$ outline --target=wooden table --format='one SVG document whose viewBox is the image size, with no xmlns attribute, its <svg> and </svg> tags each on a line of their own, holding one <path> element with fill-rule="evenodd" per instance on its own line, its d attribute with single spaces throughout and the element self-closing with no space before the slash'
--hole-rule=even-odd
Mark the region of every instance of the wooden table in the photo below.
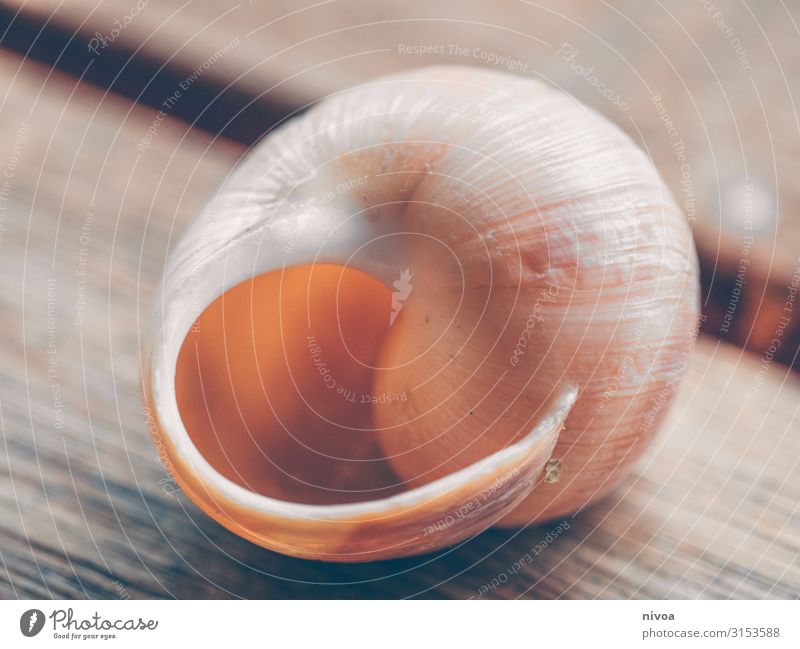
<svg viewBox="0 0 800 649">
<path fill-rule="evenodd" d="M 156 111 L 0 50 L 0 143 L 0 271 L 0 579 L 0 597 L 202 598 L 207 597 L 294 598 L 298 597 L 581 598 L 794 598 L 800 594 L 800 380 L 782 365 L 702 336 L 667 423 L 633 476 L 607 500 L 565 521 L 514 532 L 491 531 L 437 555 L 364 565 L 340 566 L 293 560 L 265 551 L 231 534 L 201 513 L 169 480 L 148 437 L 139 396 L 139 346 L 165 256 L 175 239 L 244 150 L 241 144 L 211 136 L 167 115 L 148 136 Z M 535 560 L 518 568 L 529 553 Z"/>
</svg>

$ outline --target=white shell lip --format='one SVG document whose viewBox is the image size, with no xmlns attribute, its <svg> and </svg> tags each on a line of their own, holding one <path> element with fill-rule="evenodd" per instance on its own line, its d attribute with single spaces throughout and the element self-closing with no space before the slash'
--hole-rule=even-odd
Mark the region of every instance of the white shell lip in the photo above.
<svg viewBox="0 0 800 649">
<path fill-rule="evenodd" d="M 548 459 L 570 410 L 578 398 L 578 388 L 564 383 L 555 390 L 540 419 L 531 431 L 518 441 L 462 469 L 426 484 L 388 497 L 345 504 L 313 505 L 282 500 L 254 492 L 230 480 L 217 471 L 197 449 L 184 425 L 178 409 L 175 387 L 175 362 L 178 356 L 167 353 L 167 346 L 160 329 L 159 341 L 149 350 L 146 358 L 152 364 L 144 369 L 144 380 L 150 379 L 152 402 L 156 409 L 160 423 L 159 432 L 168 436 L 180 460 L 194 471 L 199 481 L 225 500 L 255 513 L 302 521 L 346 521 L 372 515 L 385 514 L 392 511 L 413 509 L 472 483 L 476 484 L 501 471 L 524 464 L 531 454 L 539 453 L 543 443 L 547 443 L 548 449 L 543 461 Z M 536 484 L 531 480 L 528 487 L 513 499 L 516 505 Z"/>
</svg>

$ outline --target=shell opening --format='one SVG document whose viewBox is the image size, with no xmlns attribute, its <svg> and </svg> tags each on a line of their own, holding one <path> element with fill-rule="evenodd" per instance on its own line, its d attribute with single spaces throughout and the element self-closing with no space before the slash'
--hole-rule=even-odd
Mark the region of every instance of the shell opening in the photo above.
<svg viewBox="0 0 800 649">
<path fill-rule="evenodd" d="M 390 326 L 397 326 L 397 312 L 392 310 L 392 293 L 386 286 L 361 271 L 330 263 L 293 267 L 256 276 L 226 291 L 206 308 L 185 337 L 176 367 L 176 395 L 182 420 L 195 446 L 216 470 L 230 480 L 254 492 L 283 500 L 311 504 L 329 504 L 363 501 L 389 496 L 401 490 L 403 486 L 383 456 L 371 425 L 372 406 L 380 401 L 400 403 L 407 395 L 374 395 L 372 387 L 380 350 Z"/>
<path fill-rule="evenodd" d="M 254 276 L 223 293 L 204 310 L 185 336 L 176 364 L 175 393 L 180 417 L 193 444 L 214 469 L 229 480 L 257 494 L 289 502 L 317 505 L 329 505 L 377 500 L 408 490 L 385 456 L 375 415 L 379 408 L 384 421 L 386 408 L 404 409 L 411 395 L 404 391 L 376 393 L 390 369 L 379 365 L 386 354 L 385 346 L 401 339 L 396 328 L 402 328 L 402 291 L 393 290 L 362 271 L 333 263 L 291 267 Z"/>
</svg>

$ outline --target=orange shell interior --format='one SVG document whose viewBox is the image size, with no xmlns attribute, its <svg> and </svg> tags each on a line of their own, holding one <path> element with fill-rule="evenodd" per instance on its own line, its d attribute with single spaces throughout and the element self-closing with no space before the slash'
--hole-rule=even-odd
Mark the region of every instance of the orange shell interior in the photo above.
<svg viewBox="0 0 800 649">
<path fill-rule="evenodd" d="M 215 469 L 230 480 L 254 492 L 284 500 L 312 504 L 348 503 L 385 497 L 402 490 L 402 484 L 383 457 L 371 426 L 372 388 L 378 354 L 391 322 L 391 290 L 365 273 L 342 266 L 325 264 L 294 267 L 259 275 L 228 290 L 205 309 L 183 341 L 176 369 L 177 401 L 182 420 L 196 447 Z"/>
</svg>

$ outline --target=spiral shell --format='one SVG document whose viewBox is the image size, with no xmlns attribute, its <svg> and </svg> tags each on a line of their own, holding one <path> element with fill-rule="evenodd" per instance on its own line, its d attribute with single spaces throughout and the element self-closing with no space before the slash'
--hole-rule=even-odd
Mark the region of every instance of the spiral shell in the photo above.
<svg viewBox="0 0 800 649">
<path fill-rule="evenodd" d="M 621 130 L 573 98 L 534 80 L 470 68 L 443 67 L 418 70 L 376 80 L 329 98 L 265 138 L 235 170 L 171 254 L 156 309 L 143 384 L 165 460 L 187 493 L 221 523 L 259 544 L 291 555 L 341 561 L 358 561 L 414 554 L 449 545 L 496 524 L 522 525 L 573 512 L 609 492 L 649 443 L 685 369 L 698 311 L 697 263 L 687 223 L 648 158 Z M 196 359 L 200 369 L 216 362 L 229 384 L 247 433 L 214 429 L 215 443 L 202 446 L 191 411 L 213 403 L 199 401 L 177 370 L 183 347 L 212 348 L 224 330 L 232 340 Z M 267 479 L 255 487 L 241 477 L 237 464 L 293 443 L 324 460 L 304 462 L 293 450 L 262 466 L 265 473 L 298 470 L 334 477 L 324 496 L 299 502 L 292 489 Z M 369 396 L 366 407 L 336 405 L 334 390 L 315 384 L 307 349 L 319 349 Z M 248 378 L 237 389 L 230 345 L 252 337 Z M 223 305 L 239 301 L 250 325 L 236 330 L 236 317 L 211 317 L 208 305 Z M 367 313 L 349 335 L 336 320 L 341 308 Z M 392 481 L 371 481 L 369 466 L 378 459 L 389 467 Z M 257 343 L 258 332 L 268 328 L 282 345 Z M 312 329 L 325 343 L 302 346 Z"/>
</svg>

